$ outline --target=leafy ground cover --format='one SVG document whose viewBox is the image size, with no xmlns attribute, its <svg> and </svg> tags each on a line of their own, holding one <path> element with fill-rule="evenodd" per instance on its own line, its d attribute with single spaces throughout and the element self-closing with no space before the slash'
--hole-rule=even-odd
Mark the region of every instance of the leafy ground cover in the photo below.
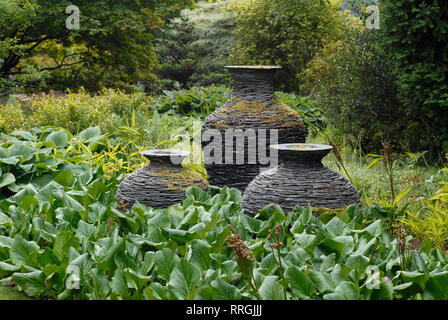
<svg viewBox="0 0 448 320">
<path fill-rule="evenodd" d="M 93 162 L 88 153 L 78 152 L 77 145 L 84 145 L 101 154 L 108 141 L 93 128 L 71 137 L 64 130 L 48 128 L 28 132 L 15 132 L 13 136 L 1 135 L 0 161 L 2 165 L 0 209 L 0 275 L 29 296 L 42 299 L 447 299 L 448 273 L 447 257 L 442 249 L 435 247 L 431 241 L 407 233 L 401 220 L 406 214 L 406 208 L 397 204 L 381 206 L 373 203 L 363 207 L 353 206 L 337 211 L 314 211 L 309 208 L 297 208 L 291 212 L 283 212 L 279 206 L 267 206 L 255 220 L 239 210 L 241 194 L 237 189 L 213 188 L 209 193 L 190 187 L 182 203 L 163 209 L 153 209 L 137 203 L 128 211 L 115 200 L 116 187 L 128 169 L 122 167 L 108 171 L 107 163 Z"/>
</svg>

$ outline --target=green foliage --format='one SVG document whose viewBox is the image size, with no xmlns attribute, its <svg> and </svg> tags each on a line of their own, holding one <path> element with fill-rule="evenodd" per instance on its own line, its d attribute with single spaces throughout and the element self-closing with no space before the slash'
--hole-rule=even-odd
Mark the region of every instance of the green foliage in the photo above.
<svg viewBox="0 0 448 320">
<path fill-rule="evenodd" d="M 15 129 L 28 129 L 32 127 L 46 126 L 51 125 L 65 128 L 72 133 L 77 133 L 91 126 L 99 126 L 106 132 L 113 133 L 119 126 L 130 122 L 133 113 L 137 113 L 137 118 L 144 122 L 145 115 L 148 117 L 150 99 L 144 93 L 137 93 L 128 95 L 119 90 L 105 89 L 98 94 L 93 96 L 82 90 L 77 93 L 70 93 L 62 97 L 57 97 L 50 95 L 44 95 L 33 100 L 29 108 L 21 108 L 20 105 L 15 106 L 9 105 L 1 106 L 0 113 L 0 131 L 8 133 Z"/>
<path fill-rule="evenodd" d="M 222 86 L 211 86 L 209 87 L 194 87 L 188 90 L 181 90 L 171 91 L 165 90 L 162 95 L 153 100 L 151 106 L 152 110 L 161 113 L 172 115 L 178 114 L 183 115 L 192 115 L 203 119 L 216 109 L 224 105 L 230 97 L 230 89 Z M 311 135 L 316 134 L 325 129 L 327 120 L 320 108 L 317 107 L 312 99 L 298 96 L 292 93 L 276 92 L 278 98 L 300 114 L 304 123 Z"/>
<path fill-rule="evenodd" d="M 395 148 L 409 150 L 416 135 L 403 112 L 397 99 L 397 89 L 394 84 L 395 78 L 392 73 L 392 67 L 389 61 L 389 55 L 379 43 L 377 30 L 368 30 L 360 25 L 361 21 L 355 18 L 352 23 L 348 24 L 342 40 L 328 43 L 324 48 L 321 53 L 308 63 L 306 70 L 300 75 L 302 92 L 316 96 L 316 102 L 326 115 L 329 123 L 336 129 L 337 135 L 344 136 L 350 141 L 353 147 L 358 142 L 366 152 L 378 152 L 381 148 L 381 141 L 390 140 L 394 142 Z"/>
<path fill-rule="evenodd" d="M 328 122 L 327 118 L 324 114 L 321 108 L 317 106 L 316 102 L 309 97 L 301 97 L 292 93 L 276 92 L 277 97 L 283 102 L 287 104 L 291 108 L 299 113 L 307 129 L 309 135 L 315 135 L 324 130 Z"/>
<path fill-rule="evenodd" d="M 248 1 L 238 1 L 230 5 L 235 14 L 236 24 L 234 48 L 232 50 L 230 59 L 231 63 L 246 65 L 250 64 L 279 65 L 285 68 L 277 74 L 277 83 L 283 91 L 299 91 L 297 75 L 304 69 L 306 65 L 320 50 L 326 42 L 340 37 L 340 31 L 344 21 L 344 15 L 339 9 L 340 1 L 314 0 L 282 0 L 278 1 L 260 0 L 250 0 Z"/>
<path fill-rule="evenodd" d="M 79 29 L 66 29 L 66 21 L 69 15 L 65 13 L 67 7 L 73 4 L 69 1 L 52 1 L 2 0 L 0 7 L 0 78 L 5 79 L 0 82 L 2 95 L 9 92 L 14 82 L 26 84 L 32 82 L 38 87 L 46 84 L 44 81 L 50 76 L 47 71 L 78 65 L 83 65 L 82 71 L 95 76 L 101 75 L 109 86 L 113 86 L 115 81 L 132 82 L 151 80 L 151 71 L 157 63 L 153 46 L 153 30 L 163 25 L 162 19 L 171 18 L 183 8 L 192 4 L 192 0 L 172 0 L 160 2 L 127 0 L 118 2 L 108 0 L 98 1 L 79 1 L 75 4 L 80 8 Z M 75 79 L 77 74 L 70 74 L 72 83 L 85 79 L 86 76 Z"/>
<path fill-rule="evenodd" d="M 21 129 L 27 126 L 27 123 L 25 119 L 25 116 L 20 105 L 7 104 L 5 105 L 0 105 L 0 132 L 10 132 L 17 129 Z"/>
<path fill-rule="evenodd" d="M 42 187 L 53 180 L 67 187 L 71 187 L 74 182 L 74 175 L 82 171 L 90 164 L 98 167 L 98 171 L 106 177 L 117 176 L 122 173 L 132 172 L 135 168 L 131 168 L 132 164 L 141 167 L 144 159 L 124 152 L 125 147 L 118 143 L 113 146 L 107 136 L 102 134 L 98 127 L 89 128 L 74 136 L 66 130 L 52 127 L 44 127 L 40 129 L 35 128 L 31 131 L 13 131 L 11 135 L 0 134 L 1 143 L 0 150 L 0 198 L 3 199 L 10 194 L 18 191 L 23 185 L 29 185 L 28 191 L 23 191 L 24 196 L 31 190 Z M 89 180 L 89 173 L 84 178 Z"/>
<path fill-rule="evenodd" d="M 446 127 L 448 120 L 448 67 L 448 56 L 447 52 L 448 32 L 446 21 L 448 17 L 448 4 L 443 1 L 405 1 L 383 0 L 381 4 L 382 30 L 386 47 L 391 53 L 397 79 L 400 100 L 404 104 L 404 108 L 409 124 L 417 137 L 414 148 L 419 149 L 448 150 L 448 133 Z"/>
<path fill-rule="evenodd" d="M 107 150 L 107 138 L 96 128 L 89 128 L 75 137 L 62 129 L 45 128 L 40 130 L 15 132 L 13 136 L 2 135 L 0 154 L 0 180 L 2 184 L 0 206 L 0 278 L 9 277 L 28 295 L 37 298 L 66 299 L 251 299 L 359 299 L 446 299 L 444 285 L 447 272 L 447 258 L 443 252 L 432 247 L 431 242 L 423 242 L 419 247 L 411 247 L 416 239 L 409 235 L 405 240 L 407 260 L 403 261 L 400 253 L 401 239 L 395 239 L 387 225 L 404 212 L 399 206 L 352 206 L 336 212 L 320 212 L 319 217 L 315 216 L 311 208 L 297 208 L 285 214 L 279 206 L 267 206 L 254 219 L 239 210 L 241 192 L 235 189 L 212 188 L 211 193 L 195 188 L 186 189 L 186 198 L 182 203 L 163 209 L 154 209 L 137 203 L 128 211 L 118 211 L 115 196 L 117 186 L 126 171 L 124 167 L 110 175 L 105 174 L 105 167 L 94 161 L 95 156 Z M 242 261 L 251 272 L 251 284 L 242 276 L 234 251 L 226 243 L 232 233 L 242 240 L 253 259 Z M 446 188 L 437 193 L 442 197 Z"/>
<path fill-rule="evenodd" d="M 156 110 L 161 113 L 189 115 L 196 115 L 200 117 L 205 117 L 216 109 L 222 106 L 229 98 L 230 94 L 230 90 L 222 86 L 212 86 L 208 87 L 194 87 L 188 90 L 177 90 L 171 91 L 165 90 L 162 95 L 154 99 L 152 106 L 152 110 Z"/>
<path fill-rule="evenodd" d="M 213 56 L 218 61 L 225 62 L 229 55 L 232 44 L 235 38 L 233 32 L 235 28 L 235 23 L 233 14 L 227 10 L 227 7 L 233 0 L 220 0 L 218 1 L 198 1 L 193 9 L 186 9 L 181 12 L 181 16 L 186 17 L 195 25 L 195 28 L 202 38 L 212 42 L 216 45 Z"/>
<path fill-rule="evenodd" d="M 325 131 L 321 131 L 317 136 L 307 138 L 309 143 L 328 144 L 328 136 L 333 140 L 338 139 L 337 148 L 345 167 L 351 178 L 352 182 L 361 195 L 365 204 L 379 203 L 385 206 L 385 200 L 390 201 L 391 197 L 390 190 L 390 180 L 388 175 L 381 164 L 369 167 L 372 162 L 372 158 L 367 156 L 362 150 L 362 146 L 358 143 L 353 148 L 352 143 L 347 137 L 337 135 L 333 127 L 330 124 Z M 404 200 L 408 203 L 408 209 L 415 213 L 422 208 L 421 198 L 429 199 L 440 188 L 440 184 L 443 180 L 443 175 L 440 171 L 441 167 L 437 166 L 430 166 L 425 160 L 425 153 L 414 154 L 411 153 L 407 154 L 397 155 L 397 159 L 394 166 L 394 185 L 398 193 L 410 189 Z M 335 152 L 331 152 L 328 156 L 323 159 L 323 163 L 328 167 L 340 173 L 349 179 L 336 157 Z"/>
<path fill-rule="evenodd" d="M 448 246 L 448 206 L 448 169 L 444 168 L 441 172 L 443 174 L 442 187 L 433 196 L 428 199 L 422 199 L 423 204 L 420 210 L 415 213 L 411 211 L 407 212 L 408 217 L 404 220 L 405 223 L 414 234 L 422 239 L 427 239 L 432 242 L 434 246 L 442 250 L 446 250 Z"/>
<path fill-rule="evenodd" d="M 165 27 L 160 35 L 156 50 L 162 69 L 155 71 L 165 89 L 180 89 L 189 88 L 196 85 L 207 85 L 225 83 L 229 83 L 229 76 L 224 73 L 224 63 L 215 61 L 213 58 L 216 48 L 214 44 L 211 40 L 204 40 L 197 31 L 194 24 L 190 22 L 186 17 L 174 21 Z"/>
</svg>

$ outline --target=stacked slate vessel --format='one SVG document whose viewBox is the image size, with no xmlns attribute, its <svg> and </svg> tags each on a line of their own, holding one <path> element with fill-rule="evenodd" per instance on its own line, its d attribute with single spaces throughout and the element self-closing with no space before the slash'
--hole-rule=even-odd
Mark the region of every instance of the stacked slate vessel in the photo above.
<svg viewBox="0 0 448 320">
<path fill-rule="evenodd" d="M 274 93 L 274 73 L 282 67 L 272 66 L 226 66 L 233 78 L 233 88 L 231 97 L 224 106 L 216 110 L 204 121 L 202 129 L 202 144 L 204 152 L 204 160 L 210 184 L 221 187 L 226 186 L 238 188 L 243 191 L 250 182 L 259 174 L 261 169 L 270 165 L 262 162 L 258 156 L 260 143 L 264 144 L 264 148 L 269 154 L 270 136 L 270 129 L 278 130 L 278 143 L 292 143 L 305 142 L 306 136 L 306 130 L 299 114 L 277 99 Z M 243 129 L 243 133 L 247 133 L 247 129 L 254 129 L 257 138 L 245 138 L 243 148 L 239 148 L 235 140 L 232 148 L 228 148 L 227 153 L 225 146 L 225 133 L 233 130 Z M 221 137 L 222 151 L 218 156 L 213 153 L 208 154 L 205 148 L 211 143 L 216 142 L 214 137 L 218 130 Z M 260 142 L 260 129 L 266 129 L 266 139 Z M 257 148 L 249 151 L 247 146 L 256 144 Z M 245 159 L 242 163 L 236 162 L 240 155 Z M 216 161 L 217 157 L 222 161 Z M 226 158 L 231 160 L 226 162 Z"/>
<path fill-rule="evenodd" d="M 351 204 L 361 204 L 358 193 L 352 184 L 340 174 L 324 166 L 321 161 L 331 150 L 332 146 L 313 144 L 282 144 L 273 146 L 278 151 L 279 165 L 260 174 L 247 187 L 242 197 L 241 207 L 249 216 L 254 216 L 263 208 L 271 204 L 278 204 L 286 211 L 291 211 L 296 205 L 305 206 L 309 204 L 313 207 L 321 207 L 333 209 L 341 208 Z"/>
<path fill-rule="evenodd" d="M 185 197 L 185 189 L 190 186 L 195 186 L 208 191 L 208 185 L 201 175 L 193 170 L 182 166 L 181 164 L 182 160 L 189 156 L 189 152 L 178 150 L 162 149 L 156 150 L 147 150 L 140 153 L 151 161 L 149 165 L 131 174 L 119 185 L 117 193 L 117 199 L 122 200 L 129 208 L 133 205 L 135 201 L 154 208 L 165 208 L 171 205 L 182 202 Z"/>
</svg>

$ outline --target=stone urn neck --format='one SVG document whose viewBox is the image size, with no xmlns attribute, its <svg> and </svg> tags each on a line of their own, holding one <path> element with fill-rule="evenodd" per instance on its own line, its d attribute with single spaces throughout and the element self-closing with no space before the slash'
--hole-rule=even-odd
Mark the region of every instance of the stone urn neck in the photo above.
<svg viewBox="0 0 448 320">
<path fill-rule="evenodd" d="M 278 154 L 279 166 L 282 167 L 323 167 L 322 160 L 333 148 L 332 146 L 328 145 L 315 144 L 299 143 L 292 143 L 290 144 L 285 144 L 271 145 L 270 148 L 275 149 Z"/>
<path fill-rule="evenodd" d="M 150 150 L 146 150 L 139 153 L 151 161 L 150 165 L 152 166 L 156 165 L 171 166 L 180 166 L 183 160 L 190 155 L 190 152 L 186 151 L 170 149 L 154 149 Z"/>
<path fill-rule="evenodd" d="M 278 66 L 224 66 L 231 74 L 233 82 L 233 86 L 231 98 L 239 98 L 245 100 L 252 100 L 273 101 L 275 97 L 274 88 L 274 76 L 277 71 L 283 67 Z"/>
</svg>

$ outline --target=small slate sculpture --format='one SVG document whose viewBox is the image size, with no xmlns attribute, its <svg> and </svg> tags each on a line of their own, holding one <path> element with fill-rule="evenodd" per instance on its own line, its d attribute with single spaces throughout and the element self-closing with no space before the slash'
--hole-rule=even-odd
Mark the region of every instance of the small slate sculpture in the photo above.
<svg viewBox="0 0 448 320">
<path fill-rule="evenodd" d="M 286 212 L 291 210 L 297 205 L 306 207 L 309 202 L 312 207 L 321 207 L 333 209 L 342 208 L 347 205 L 360 203 L 359 195 L 353 185 L 344 177 L 338 173 L 324 166 L 320 161 L 332 150 L 332 146 L 315 144 L 282 144 L 270 146 L 278 150 L 279 162 L 278 166 L 263 172 L 250 183 L 244 192 L 240 209 L 244 209 L 246 214 L 254 216 L 263 208 L 271 204 L 279 204 Z"/>
<path fill-rule="evenodd" d="M 212 129 L 220 132 L 222 144 L 221 163 L 215 161 L 211 163 L 210 159 L 215 157 L 208 156 L 204 150 L 204 161 L 208 176 L 208 180 L 211 185 L 235 187 L 243 191 L 250 181 L 260 173 L 260 169 L 268 167 L 268 163 L 262 163 L 258 155 L 259 151 L 260 136 L 259 129 L 266 129 L 266 138 L 263 142 L 265 149 L 269 155 L 270 135 L 270 129 L 278 129 L 278 143 L 305 142 L 306 130 L 299 114 L 277 99 L 274 92 L 274 73 L 282 67 L 272 66 L 226 66 L 233 78 L 233 90 L 230 99 L 221 107 L 208 116 L 202 127 L 202 143 L 203 149 L 214 140 L 204 134 Z M 249 140 L 248 136 L 243 137 L 245 146 L 239 148 L 236 143 L 225 151 L 225 133 L 232 130 L 242 129 L 246 134 L 249 128 L 256 132 L 256 137 L 251 140 L 257 146 L 254 150 L 248 151 Z M 241 154 L 244 159 L 243 163 L 237 163 L 237 156 Z M 232 160 L 226 162 L 226 157 Z"/>
<path fill-rule="evenodd" d="M 119 185 L 117 193 L 117 199 L 121 200 L 130 207 L 137 201 L 145 205 L 155 208 L 165 208 L 171 205 L 181 202 L 185 197 L 185 189 L 190 186 L 195 186 L 207 190 L 208 186 L 202 175 L 189 168 L 183 167 L 181 164 L 182 160 L 189 156 L 190 153 L 186 151 L 166 149 L 161 149 L 157 150 L 147 150 L 140 153 L 151 161 L 149 165 L 131 174 Z"/>
</svg>

